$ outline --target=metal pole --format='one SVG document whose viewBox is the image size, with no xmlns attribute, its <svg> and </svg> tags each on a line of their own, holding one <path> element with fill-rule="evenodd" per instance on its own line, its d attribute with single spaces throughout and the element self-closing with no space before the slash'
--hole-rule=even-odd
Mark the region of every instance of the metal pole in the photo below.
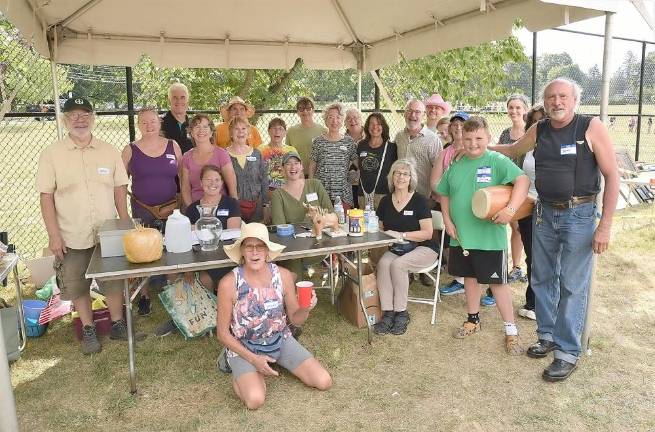
<svg viewBox="0 0 655 432">
<path fill-rule="evenodd" d="M 533 32 L 533 36 L 532 59 L 532 69 L 531 92 L 531 103 L 533 106 L 536 102 L 536 95 L 537 77 L 536 79 L 537 71 L 537 32 Z"/>
<path fill-rule="evenodd" d="M 376 82 L 375 81 L 374 86 L 374 107 L 375 111 L 379 111 L 380 109 L 380 90 Z M 378 76 L 379 76 L 380 72 L 379 68 L 378 70 L 375 71 Z"/>
<path fill-rule="evenodd" d="M 642 118 L 643 98 L 644 76 L 645 71 L 646 51 L 646 42 L 642 42 L 641 62 L 640 73 L 640 81 L 638 101 L 638 115 L 637 130 L 635 152 L 634 159 L 639 160 L 640 141 L 642 125 Z"/>
<path fill-rule="evenodd" d="M 372 336 L 371 325 L 364 301 L 363 294 L 363 282 L 362 259 L 362 255 L 361 250 L 357 250 L 356 254 L 357 264 L 357 281 L 360 305 L 362 311 L 366 322 L 367 328 L 367 339 L 369 346 L 372 342 Z"/>
<path fill-rule="evenodd" d="M 55 118 L 58 138 L 59 140 L 63 139 L 64 135 L 63 126 L 61 120 L 61 113 L 59 101 L 59 95 L 60 97 L 59 89 L 57 71 L 57 63 L 51 60 L 50 64 L 51 66 L 51 75 L 52 79 L 53 95 L 55 111 Z"/>
<path fill-rule="evenodd" d="M 136 382 L 136 375 L 134 341 L 134 334 L 132 324 L 131 305 L 128 279 L 124 279 L 124 300 L 126 308 L 126 314 L 125 318 L 126 322 L 128 337 L 128 353 L 129 363 L 130 385 L 130 393 L 134 395 L 137 391 Z"/>
<path fill-rule="evenodd" d="M 609 90 L 609 67 L 611 55 L 613 24 L 612 25 L 613 13 L 606 12 L 604 49 L 603 54 L 602 86 L 601 95 L 601 120 L 606 123 L 607 117 L 607 113 Z M 587 298 L 587 304 L 583 331 L 581 337 L 581 350 L 591 356 L 590 342 L 591 334 L 590 322 L 593 294 L 596 278 L 597 255 L 593 254 L 591 266 L 591 275 Z M 601 198 L 604 194 L 604 181 L 601 181 L 601 190 L 596 199 L 598 212 L 602 214 L 602 200 Z"/>
<path fill-rule="evenodd" d="M 0 414 L 0 431 L 18 431 L 18 427 L 15 403 L 10 376 L 9 365 L 7 358 L 7 354 L 3 335 L 2 320 L 0 320 Z M 21 308 L 20 304 L 18 307 Z"/>
<path fill-rule="evenodd" d="M 606 12 L 605 17 L 605 30 L 603 54 L 603 61 L 601 93 L 600 118 L 605 124 L 607 122 L 610 78 L 610 62 L 612 55 L 613 22 L 613 12 Z"/>
<path fill-rule="evenodd" d="M 362 73 L 361 69 L 358 69 L 357 94 L 357 108 L 361 113 L 362 97 Z"/>
<path fill-rule="evenodd" d="M 132 67 L 126 67 L 126 90 L 127 98 L 128 120 L 128 125 L 130 140 L 130 142 L 134 142 L 136 138 L 135 132 L 134 113 L 133 83 Z"/>
</svg>

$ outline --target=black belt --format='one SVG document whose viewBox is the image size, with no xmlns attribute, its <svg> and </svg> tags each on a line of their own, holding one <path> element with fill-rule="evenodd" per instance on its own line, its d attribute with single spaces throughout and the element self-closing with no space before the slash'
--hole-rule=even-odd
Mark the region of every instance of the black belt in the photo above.
<svg viewBox="0 0 655 432">
<path fill-rule="evenodd" d="M 588 195 L 590 196 L 571 197 L 571 199 L 567 201 L 548 201 L 540 199 L 540 202 L 543 204 L 553 208 L 562 209 L 572 208 L 585 203 L 595 202 L 596 198 L 596 195 Z"/>
</svg>

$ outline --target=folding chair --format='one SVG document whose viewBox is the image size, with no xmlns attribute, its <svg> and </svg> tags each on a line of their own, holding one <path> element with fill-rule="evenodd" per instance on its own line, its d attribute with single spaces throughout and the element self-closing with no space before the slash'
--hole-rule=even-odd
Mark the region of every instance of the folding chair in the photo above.
<svg viewBox="0 0 655 432">
<path fill-rule="evenodd" d="M 440 251 L 438 259 L 431 265 L 413 273 L 420 274 L 426 274 L 434 283 L 434 294 L 433 298 L 409 297 L 408 302 L 428 304 L 433 306 L 432 312 L 431 325 L 435 325 L 437 303 L 441 301 L 440 297 L 440 293 L 438 288 L 441 270 L 442 255 L 445 237 L 445 227 L 442 214 L 440 211 L 436 211 L 432 210 L 432 221 L 433 229 L 441 231 L 440 247 L 439 250 Z M 436 266 L 437 270 L 436 278 L 430 273 Z"/>
</svg>

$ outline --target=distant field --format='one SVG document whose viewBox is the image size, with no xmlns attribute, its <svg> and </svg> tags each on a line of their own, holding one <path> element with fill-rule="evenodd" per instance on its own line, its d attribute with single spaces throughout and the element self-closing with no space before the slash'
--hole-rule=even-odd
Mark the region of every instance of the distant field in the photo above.
<svg viewBox="0 0 655 432">
<path fill-rule="evenodd" d="M 6 119 L 0 122 L 0 158 L 2 165 L 2 177 L 0 181 L 0 229 L 9 231 L 11 241 L 18 245 L 20 251 L 29 256 L 38 255 L 42 247 L 47 246 L 47 238 L 41 219 L 37 194 L 34 187 L 34 181 L 39 155 L 46 146 L 56 140 L 56 126 L 54 121 L 35 121 L 31 119 Z M 126 116 L 104 116 L 97 119 L 95 132 L 98 137 L 114 145 L 120 150 L 129 142 L 128 124 Z M 628 117 L 616 117 L 615 124 L 610 132 L 617 150 L 622 149 L 634 156 L 635 150 L 636 134 L 628 131 Z M 649 135 L 645 118 L 640 146 L 640 160 L 655 162 L 655 126 Z M 503 129 L 509 126 L 509 121 L 505 114 L 483 113 L 489 122 L 493 138 L 497 137 Z M 392 138 L 404 125 L 402 117 L 398 115 L 386 114 L 390 126 Z M 266 126 L 274 114 L 265 114 L 259 117 L 256 124 L 265 142 L 267 137 Z M 636 114 L 636 106 L 612 106 L 609 111 L 625 113 L 633 110 Z M 290 125 L 297 124 L 297 115 L 289 113 L 284 113 L 280 115 Z M 580 111 L 597 113 L 597 107 L 585 106 Z M 647 112 L 655 114 L 655 107 L 649 106 Z M 316 115 L 316 120 L 322 124 L 322 116 Z"/>
</svg>

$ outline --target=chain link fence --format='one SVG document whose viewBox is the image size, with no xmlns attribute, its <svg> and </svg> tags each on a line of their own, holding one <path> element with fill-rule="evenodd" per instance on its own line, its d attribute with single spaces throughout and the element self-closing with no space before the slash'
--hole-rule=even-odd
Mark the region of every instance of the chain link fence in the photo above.
<svg viewBox="0 0 655 432">
<path fill-rule="evenodd" d="M 0 27 L 0 93 L 3 109 L 0 124 L 0 151 L 3 173 L 0 183 L 0 229 L 9 231 L 11 240 L 25 256 L 38 256 L 47 244 L 47 237 L 40 214 L 39 199 L 34 183 L 39 156 L 43 149 L 58 138 L 53 108 L 70 94 L 87 97 L 95 103 L 97 114 L 94 135 L 121 150 L 130 140 L 130 126 L 127 96 L 128 85 L 133 89 L 135 109 L 148 105 L 157 106 L 163 113 L 167 108 L 167 86 L 178 79 L 191 87 L 191 110 L 209 113 L 216 121 L 221 121 L 218 107 L 236 93 L 255 105 L 258 112 L 253 122 L 267 143 L 267 125 L 272 117 L 281 117 L 289 126 L 300 123 L 293 106 L 300 95 L 310 95 L 317 104 L 316 123 L 323 124 L 321 108 L 337 99 L 349 107 L 357 107 L 357 71 L 310 71 L 297 64 L 289 71 L 269 71 L 160 69 L 144 58 L 133 70 L 133 83 L 123 67 L 72 65 L 58 65 L 57 72 L 60 89 L 59 101 L 53 97 L 50 63 L 36 54 L 10 27 Z M 655 46 L 635 41 L 616 40 L 613 54 L 624 59 L 622 66 L 614 72 L 611 83 L 608 127 L 617 150 L 622 149 L 641 160 L 655 163 Z M 566 76 L 579 82 L 584 90 L 579 111 L 597 115 L 599 111 L 601 78 L 599 67 L 582 70 L 568 54 L 537 51 L 536 89 L 540 89 L 549 80 L 557 76 Z M 504 100 L 489 101 L 485 106 L 473 107 L 442 91 L 455 108 L 483 115 L 488 119 L 494 139 L 511 124 L 504 110 Z M 375 85 L 370 75 L 364 75 L 362 82 L 362 110 L 364 119 L 368 113 L 378 110 L 383 112 L 390 126 L 392 137 L 405 126 L 402 114 L 391 113 L 382 100 L 377 102 Z M 532 92 L 531 64 L 529 59 L 524 62 L 506 65 L 506 80 L 498 83 L 497 93 L 508 94 L 518 91 L 528 95 Z M 407 90 L 388 88 L 400 110 L 405 101 L 411 97 L 424 98 L 439 90 L 426 87 L 416 94 Z M 588 35 L 570 34 L 571 44 L 599 44 L 597 64 L 602 64 L 602 38 Z M 395 66 L 379 71 L 382 82 L 390 86 L 405 79 Z M 540 40 L 547 39 L 552 31 L 538 33 Z M 642 74 L 642 55 L 645 60 Z M 639 106 L 640 90 L 642 102 Z"/>
</svg>

